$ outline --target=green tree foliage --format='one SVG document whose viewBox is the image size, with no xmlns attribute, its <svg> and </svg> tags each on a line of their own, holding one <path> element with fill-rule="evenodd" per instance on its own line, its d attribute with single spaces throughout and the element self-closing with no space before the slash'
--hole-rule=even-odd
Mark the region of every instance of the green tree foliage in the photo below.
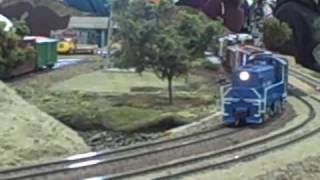
<svg viewBox="0 0 320 180">
<path fill-rule="evenodd" d="M 188 66 L 190 69 L 192 62 L 198 59 L 204 58 L 204 53 L 212 43 L 216 36 L 222 35 L 226 30 L 223 25 L 221 21 L 213 21 L 202 13 L 201 11 L 195 10 L 191 8 L 184 7 L 180 9 L 180 18 L 179 16 L 180 22 L 178 31 L 180 35 L 186 40 L 184 45 L 187 50 L 188 60 L 189 63 Z M 186 77 L 186 83 L 189 84 L 189 74 Z"/>
<path fill-rule="evenodd" d="M 288 24 L 284 22 L 280 22 L 278 19 L 274 18 L 268 18 L 264 23 L 264 43 L 265 45 L 269 50 L 276 51 L 280 50 L 283 45 L 291 39 L 293 33 L 291 29 L 288 25 Z"/>
<path fill-rule="evenodd" d="M 25 36 L 30 34 L 30 30 L 25 21 L 23 20 L 14 20 L 13 22 L 16 34 L 20 36 Z"/>
<path fill-rule="evenodd" d="M 159 4 L 154 3 L 150 3 L 144 0 L 137 0 L 133 1 L 125 0 L 117 0 L 113 2 L 113 8 L 114 18 L 119 28 L 118 33 L 122 48 L 119 52 L 115 54 L 114 60 L 116 65 L 123 67 L 134 67 L 140 73 L 147 69 L 151 69 L 160 78 L 168 81 L 169 101 L 172 105 L 172 82 L 173 78 L 183 76 L 188 73 L 190 59 L 191 60 L 204 56 L 204 51 L 212 40 L 213 36 L 222 32 L 221 23 L 217 22 L 212 22 L 202 14 L 198 12 L 183 8 L 179 8 L 168 0 L 161 0 Z"/>
<path fill-rule="evenodd" d="M 11 70 L 12 70 L 22 64 L 26 60 L 34 59 L 35 57 L 35 51 L 33 47 L 29 46 L 24 46 L 22 43 L 21 37 L 17 34 L 14 32 L 7 32 L 3 31 L 0 27 L 0 73 L 3 74 L 9 74 Z"/>
<path fill-rule="evenodd" d="M 221 36 L 226 30 L 221 21 L 213 21 L 202 13 L 201 11 L 195 10 L 191 8 L 184 7 L 180 9 L 180 16 L 181 14 L 180 21 L 181 21 L 178 30 L 180 35 L 186 39 L 185 46 L 188 51 L 189 60 L 191 61 L 204 56 L 204 52 L 213 41 L 212 40 L 216 37 Z"/>
</svg>

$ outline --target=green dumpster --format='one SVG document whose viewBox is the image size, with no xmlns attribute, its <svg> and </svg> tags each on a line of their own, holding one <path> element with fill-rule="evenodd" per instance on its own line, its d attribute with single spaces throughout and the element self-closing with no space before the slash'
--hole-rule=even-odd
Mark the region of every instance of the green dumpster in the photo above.
<svg viewBox="0 0 320 180">
<path fill-rule="evenodd" d="M 57 51 L 57 40 L 43 37 L 39 37 L 29 36 L 30 37 L 25 37 L 25 40 L 34 40 L 34 46 L 37 53 L 36 62 L 36 67 L 37 69 L 48 68 L 52 68 L 55 64 L 56 63 L 58 58 Z"/>
<path fill-rule="evenodd" d="M 45 67 L 52 68 L 55 64 L 56 63 L 58 58 L 57 55 L 57 41 L 52 39 L 47 39 L 45 40 L 38 40 L 35 45 L 36 50 L 37 54 L 37 69 L 40 69 Z"/>
</svg>

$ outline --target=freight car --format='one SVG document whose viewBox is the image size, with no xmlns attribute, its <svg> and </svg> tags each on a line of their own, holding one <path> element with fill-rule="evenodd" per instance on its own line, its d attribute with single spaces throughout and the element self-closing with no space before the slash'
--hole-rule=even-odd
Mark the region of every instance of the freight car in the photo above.
<svg viewBox="0 0 320 180">
<path fill-rule="evenodd" d="M 226 48 L 226 52 L 223 60 L 222 63 L 224 67 L 227 72 L 231 72 L 243 65 L 247 64 L 248 58 L 253 55 L 265 52 L 264 50 L 254 46 L 250 45 L 233 45 Z"/>
<path fill-rule="evenodd" d="M 21 64 L 17 67 L 13 69 L 9 69 L 7 68 L 5 69 L 1 68 L 0 75 L 0 79 L 5 80 L 7 80 L 13 77 L 24 75 L 24 74 L 32 72 L 41 70 L 45 68 L 49 68 L 49 69 L 53 68 L 56 63 L 58 58 L 56 50 L 57 48 L 57 42 L 55 39 L 51 39 L 43 37 L 28 36 L 23 38 L 22 44 L 26 46 L 26 45 L 30 45 L 34 47 L 35 51 L 35 58 L 33 59 L 27 59 Z"/>
<path fill-rule="evenodd" d="M 246 65 L 238 67 L 233 71 L 232 76 L 231 84 L 221 88 L 221 103 L 223 115 L 223 121 L 227 124 L 236 126 L 247 123 L 250 124 L 260 124 L 262 123 L 271 116 L 282 112 L 287 97 L 288 75 L 288 62 L 285 60 L 273 54 L 267 53 L 264 53 L 255 55 L 248 59 L 248 61 Z"/>
<path fill-rule="evenodd" d="M 230 73 L 236 69 L 237 68 L 247 63 L 247 60 L 249 56 L 261 53 L 266 51 L 262 49 L 255 46 L 254 45 L 254 41 L 255 41 L 251 35 L 243 34 L 230 34 L 219 39 L 219 45 L 220 43 L 218 56 L 219 56 L 226 71 Z"/>
</svg>

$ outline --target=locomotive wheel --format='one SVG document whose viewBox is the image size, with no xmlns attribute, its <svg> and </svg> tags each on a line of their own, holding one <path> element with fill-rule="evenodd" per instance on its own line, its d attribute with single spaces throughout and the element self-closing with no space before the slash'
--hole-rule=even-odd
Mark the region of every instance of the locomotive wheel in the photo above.
<svg viewBox="0 0 320 180">
<path fill-rule="evenodd" d="M 280 101 L 276 101 L 274 104 L 274 111 L 276 115 L 280 114 L 282 111 L 282 106 Z"/>
<path fill-rule="evenodd" d="M 263 122 L 261 123 L 265 122 L 265 121 L 270 119 L 270 116 L 268 112 L 267 112 L 263 114 L 262 120 Z"/>
<path fill-rule="evenodd" d="M 239 122 L 241 122 L 239 118 L 237 118 L 234 123 L 235 128 L 236 127 L 240 126 L 241 123 Z"/>
<path fill-rule="evenodd" d="M 286 107 L 285 109 L 286 103 L 285 101 L 281 101 L 281 112 L 285 111 Z"/>
<path fill-rule="evenodd" d="M 269 118 L 274 116 L 275 114 L 271 107 L 268 107 L 267 109 L 267 113 L 265 114 L 268 114 Z"/>
<path fill-rule="evenodd" d="M 48 64 L 47 67 L 49 69 L 53 69 L 54 65 L 52 64 Z"/>
</svg>

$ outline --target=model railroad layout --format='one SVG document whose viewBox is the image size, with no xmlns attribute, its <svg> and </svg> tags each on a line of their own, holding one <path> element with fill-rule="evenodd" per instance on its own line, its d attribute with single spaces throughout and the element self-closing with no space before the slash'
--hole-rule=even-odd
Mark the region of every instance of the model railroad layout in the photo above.
<svg viewBox="0 0 320 180">
<path fill-rule="evenodd" d="M 96 177 L 98 179 L 123 179 L 132 178 L 155 179 L 174 179 L 188 174 L 194 172 L 217 168 L 230 164 L 243 161 L 249 158 L 256 157 L 268 152 L 296 142 L 320 132 L 320 123 L 314 119 L 319 112 L 313 107 L 320 104 L 320 100 L 314 97 L 306 95 L 302 90 L 292 89 L 291 91 L 292 95 L 299 99 L 309 110 L 308 114 L 305 119 L 289 127 L 256 139 L 230 146 L 217 150 L 212 145 L 216 139 L 226 137 L 244 130 L 240 128 L 226 128 L 222 124 L 208 131 L 172 139 L 138 145 L 117 150 L 94 153 L 90 153 L 71 157 L 66 160 L 0 172 L 0 179 L 80 179 Z M 317 86 L 319 82 L 295 71 L 294 76 L 313 86 Z"/>
<path fill-rule="evenodd" d="M 294 118 L 292 121 L 282 128 L 275 130 L 268 134 L 235 143 L 231 143 L 220 146 L 218 142 L 224 141 L 232 137 L 237 138 L 239 133 L 246 131 L 247 129 L 243 127 L 235 128 L 230 128 L 223 123 L 209 130 L 176 138 L 156 141 L 123 148 L 111 151 L 95 152 L 73 156 L 61 161 L 2 171 L 0 171 L 0 179 L 12 180 L 19 179 L 52 179 L 56 180 L 61 179 L 130 179 L 175 179 L 195 173 L 213 169 L 222 168 L 243 161 L 258 157 L 271 151 L 283 148 L 288 145 L 295 143 L 320 132 L 320 123 L 316 118 L 320 113 L 317 107 L 320 105 L 320 101 L 316 94 L 309 94 L 303 90 L 291 84 L 288 89 L 291 97 L 304 106 L 305 110 L 299 118 Z M 319 81 L 293 69 L 289 69 L 289 74 L 307 85 L 318 89 Z M 258 126 L 266 126 L 274 120 L 270 119 L 270 121 Z"/>
</svg>

